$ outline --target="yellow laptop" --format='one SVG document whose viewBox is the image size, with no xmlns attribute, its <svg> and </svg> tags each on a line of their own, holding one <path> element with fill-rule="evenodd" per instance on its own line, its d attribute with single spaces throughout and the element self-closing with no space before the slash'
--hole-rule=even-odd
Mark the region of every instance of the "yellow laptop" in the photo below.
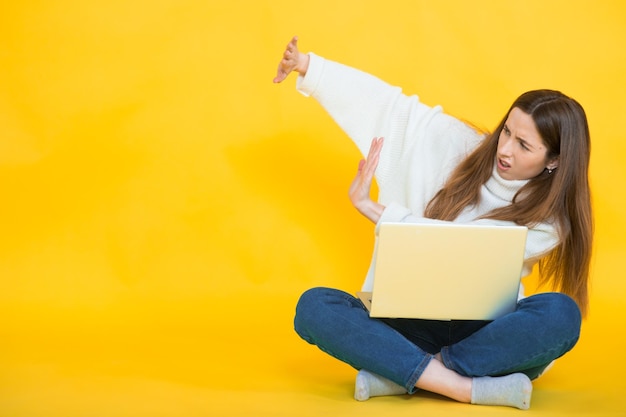
<svg viewBox="0 0 626 417">
<path fill-rule="evenodd" d="M 444 320 L 492 320 L 515 310 L 518 296 L 527 232 L 527 228 L 519 226 L 495 226 L 443 223 L 382 223 L 379 227 L 372 292 L 356 293 L 370 312 L 370 317 L 389 318 L 410 318 Z"/>
</svg>

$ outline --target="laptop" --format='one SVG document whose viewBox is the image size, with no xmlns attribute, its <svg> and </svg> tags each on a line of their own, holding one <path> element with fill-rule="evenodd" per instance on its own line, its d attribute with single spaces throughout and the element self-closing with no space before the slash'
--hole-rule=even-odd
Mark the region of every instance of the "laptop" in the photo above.
<svg viewBox="0 0 626 417">
<path fill-rule="evenodd" d="M 357 292 L 372 317 L 385 318 L 410 318 L 440 320 L 493 320 L 515 310 L 517 302 L 528 228 L 520 226 L 473 225 L 449 223 L 381 223 L 379 227 L 372 292 Z"/>
</svg>

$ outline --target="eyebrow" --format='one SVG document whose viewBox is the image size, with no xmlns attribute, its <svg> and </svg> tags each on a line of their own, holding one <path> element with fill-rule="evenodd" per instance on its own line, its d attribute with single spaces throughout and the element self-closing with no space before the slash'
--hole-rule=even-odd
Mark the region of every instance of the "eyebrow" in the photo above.
<svg viewBox="0 0 626 417">
<path fill-rule="evenodd" d="M 527 147 L 530 149 L 536 149 L 535 147 L 523 138 L 518 136 L 517 136 L 514 138 L 518 140 L 521 142 Z M 505 123 L 503 128 L 510 132 L 510 130 L 507 124 Z"/>
</svg>

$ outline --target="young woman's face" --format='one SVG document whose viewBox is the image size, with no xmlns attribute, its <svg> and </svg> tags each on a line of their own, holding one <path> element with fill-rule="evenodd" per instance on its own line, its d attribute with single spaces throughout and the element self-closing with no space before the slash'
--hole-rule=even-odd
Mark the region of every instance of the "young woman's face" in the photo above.
<svg viewBox="0 0 626 417">
<path fill-rule="evenodd" d="M 533 178 L 540 174 L 545 168 L 554 169 L 558 164 L 558 159 L 548 160 L 547 155 L 547 149 L 537 130 L 533 118 L 518 108 L 513 108 L 510 112 L 498 140 L 498 145 L 496 158 L 497 170 L 500 176 L 507 180 L 525 180 Z"/>
</svg>

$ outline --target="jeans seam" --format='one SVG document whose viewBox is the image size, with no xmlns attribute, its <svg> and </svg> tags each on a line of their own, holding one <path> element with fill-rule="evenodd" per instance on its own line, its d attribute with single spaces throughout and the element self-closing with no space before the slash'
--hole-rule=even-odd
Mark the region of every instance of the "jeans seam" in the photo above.
<svg viewBox="0 0 626 417">
<path fill-rule="evenodd" d="M 424 357 L 412 373 L 405 387 L 410 395 L 414 393 L 418 390 L 415 386 L 417 382 L 421 376 L 427 366 L 433 358 L 434 356 L 430 354 L 426 353 Z"/>
<path fill-rule="evenodd" d="M 466 374 L 462 370 L 455 366 L 454 362 L 451 357 L 450 349 L 449 345 L 442 348 L 440 353 L 443 363 L 446 368 L 451 369 L 460 374 L 464 375 Z M 562 348 L 552 348 L 538 354 L 530 356 L 523 361 L 519 362 L 530 362 L 541 356 L 547 355 L 554 356 L 554 353 L 561 352 L 566 349 Z M 497 370 L 492 370 L 486 375 L 493 376 L 498 375 L 502 375 L 502 372 L 506 370 L 506 368 L 502 368 Z M 565 342 L 560 345 L 563 347 L 572 346 L 579 338 L 575 338 L 571 339 L 566 343 Z M 550 363 L 557 358 L 551 359 L 546 363 Z M 515 372 L 523 372 L 523 369 L 521 369 Z M 466 375 L 469 376 L 478 376 L 476 375 Z"/>
</svg>

